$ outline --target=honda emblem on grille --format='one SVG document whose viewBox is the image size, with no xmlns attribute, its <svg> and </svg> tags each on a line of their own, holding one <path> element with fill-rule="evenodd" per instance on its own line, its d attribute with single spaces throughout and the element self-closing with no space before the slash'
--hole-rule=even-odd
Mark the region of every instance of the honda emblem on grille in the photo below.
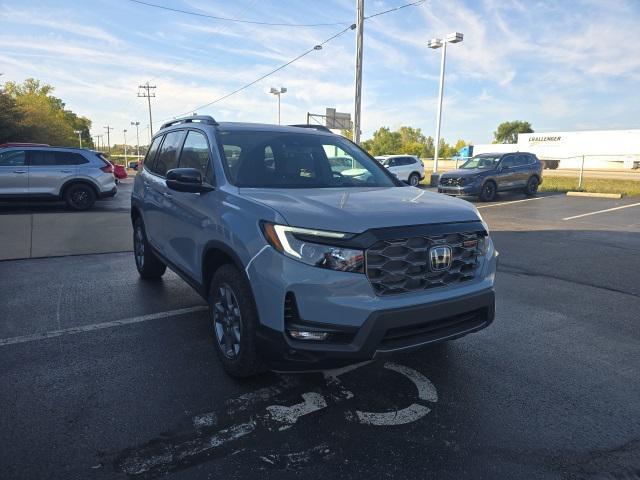
<svg viewBox="0 0 640 480">
<path fill-rule="evenodd" d="M 452 251 L 450 246 L 444 245 L 441 245 L 433 247 L 429 250 L 430 267 L 432 271 L 442 271 L 447 270 L 450 268 L 452 261 Z"/>
</svg>

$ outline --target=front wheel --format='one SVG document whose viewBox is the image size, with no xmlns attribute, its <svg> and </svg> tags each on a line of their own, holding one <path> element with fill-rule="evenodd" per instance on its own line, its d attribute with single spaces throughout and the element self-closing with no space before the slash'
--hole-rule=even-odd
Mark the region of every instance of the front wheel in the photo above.
<svg viewBox="0 0 640 480">
<path fill-rule="evenodd" d="M 263 364 L 257 348 L 256 331 L 259 321 L 252 293 L 246 281 L 238 269 L 231 265 L 223 265 L 214 274 L 210 285 L 208 299 L 210 315 L 213 326 L 215 349 L 225 371 L 232 377 L 241 378 L 252 376 L 264 370 Z"/>
<path fill-rule="evenodd" d="M 479 197 L 481 201 L 487 202 L 494 200 L 496 196 L 497 190 L 496 184 L 492 181 L 487 181 L 483 186 Z"/>
<path fill-rule="evenodd" d="M 419 174 L 415 173 L 413 173 L 409 176 L 408 180 L 408 184 L 412 186 L 416 186 L 418 185 L 420 181 L 420 177 Z"/>
<path fill-rule="evenodd" d="M 525 194 L 529 196 L 533 196 L 537 193 L 539 185 L 539 181 L 537 177 L 531 177 L 528 181 L 526 186 L 525 189 Z"/>
<path fill-rule="evenodd" d="M 134 233 L 133 237 L 134 247 L 134 256 L 137 269 L 141 278 L 146 279 L 158 279 L 166 272 L 166 266 L 155 254 L 152 250 L 147 240 L 143 222 L 141 218 L 137 218 L 134 223 Z"/>
</svg>

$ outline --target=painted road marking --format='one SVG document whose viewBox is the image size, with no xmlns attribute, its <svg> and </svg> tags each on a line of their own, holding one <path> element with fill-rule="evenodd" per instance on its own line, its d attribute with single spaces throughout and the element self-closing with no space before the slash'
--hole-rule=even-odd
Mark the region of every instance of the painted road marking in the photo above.
<svg viewBox="0 0 640 480">
<path fill-rule="evenodd" d="M 301 417 L 327 407 L 327 403 L 325 399 L 321 394 L 314 392 L 308 392 L 302 394 L 304 401 L 290 407 L 279 405 L 271 405 L 266 408 L 273 420 L 283 424 L 278 430 L 284 430 L 293 426 L 298 420 Z"/>
<path fill-rule="evenodd" d="M 497 203 L 489 205 L 485 205 L 477 207 L 479 209 L 486 208 L 490 208 L 500 206 L 504 206 L 512 204 L 526 202 L 551 198 L 554 196 L 545 196 L 543 197 L 538 197 L 519 200 L 505 202 Z"/>
<path fill-rule="evenodd" d="M 112 321 L 57 330 L 46 332 L 8 338 L 0 339 L 0 346 L 24 343 L 42 340 L 52 338 L 89 332 L 109 328 L 167 318 L 207 310 L 208 306 L 194 306 L 180 309 L 150 314 L 124 319 Z"/>
<path fill-rule="evenodd" d="M 360 423 L 377 426 L 386 426 L 407 424 L 414 422 L 423 417 L 432 410 L 422 404 L 414 403 L 409 406 L 401 409 L 387 412 L 370 412 L 356 411 L 356 415 Z M 411 368 L 392 362 L 386 362 L 384 368 L 394 371 L 403 375 L 413 382 L 418 391 L 418 397 L 422 400 L 435 403 L 438 399 L 437 392 L 432 383 L 421 373 Z"/>
<path fill-rule="evenodd" d="M 181 434 L 173 438 L 164 436 L 135 449 L 125 451 L 115 463 L 118 469 L 130 475 L 139 475 L 151 473 L 164 474 L 181 466 L 193 464 L 197 456 L 207 453 L 212 453 L 230 443 L 252 434 L 263 442 L 265 434 L 274 435 L 295 425 L 300 418 L 354 398 L 354 394 L 343 387 L 338 377 L 370 363 L 365 362 L 338 369 L 323 372 L 325 387 L 319 391 L 301 393 L 303 401 L 292 406 L 268 405 L 263 412 L 247 411 L 250 407 L 287 391 L 287 387 L 293 388 L 301 386 L 301 382 L 284 378 L 274 386 L 257 390 L 227 401 L 227 409 L 218 413 L 212 412 L 192 417 L 195 433 L 188 436 Z M 403 425 L 420 419 L 430 412 L 430 407 L 413 402 L 407 407 L 386 412 L 373 412 L 346 410 L 345 419 L 372 426 L 382 426 Z M 409 367 L 388 361 L 382 367 L 403 375 L 415 385 L 419 400 L 434 403 L 438 398 L 437 391 L 431 382 L 421 373 Z M 307 451 L 294 454 L 289 460 L 306 459 L 313 453 L 323 457 L 332 454 L 327 444 Z M 251 420 L 231 425 L 212 432 L 221 418 L 232 420 L 238 412 Z M 261 455 L 260 460 L 273 465 L 279 464 L 288 458 L 276 455 Z"/>
<path fill-rule="evenodd" d="M 607 209 L 596 211 L 574 216 L 563 218 L 564 221 L 580 218 L 593 215 L 624 209 L 637 206 L 640 206 L 640 203 L 637 203 L 633 204 L 625 205 L 621 206 Z"/>
</svg>

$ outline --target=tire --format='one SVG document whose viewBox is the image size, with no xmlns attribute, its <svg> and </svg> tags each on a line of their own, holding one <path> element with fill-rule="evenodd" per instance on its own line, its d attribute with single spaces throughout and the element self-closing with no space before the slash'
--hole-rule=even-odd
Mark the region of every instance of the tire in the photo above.
<svg viewBox="0 0 640 480">
<path fill-rule="evenodd" d="M 533 196 L 537 194 L 538 189 L 539 185 L 539 181 L 537 177 L 533 176 L 531 177 L 530 177 L 524 190 L 525 194 L 528 196 Z"/>
<path fill-rule="evenodd" d="M 408 184 L 412 186 L 417 186 L 420 182 L 420 178 L 419 174 L 414 172 L 415 173 L 410 174 L 408 178 Z"/>
<path fill-rule="evenodd" d="M 497 187 L 494 181 L 488 181 L 483 184 L 479 197 L 481 201 L 486 202 L 494 200 L 496 196 L 497 192 Z"/>
<path fill-rule="evenodd" d="M 559 168 L 559 161 L 553 161 L 548 163 L 548 168 L 554 170 Z"/>
<path fill-rule="evenodd" d="M 166 272 L 166 265 L 156 256 L 147 240 L 143 222 L 141 218 L 137 218 L 134 223 L 134 232 L 133 236 L 134 250 L 134 256 L 136 267 L 141 278 L 146 279 L 158 279 Z"/>
<path fill-rule="evenodd" d="M 81 183 L 69 186 L 64 192 L 64 199 L 68 206 L 73 209 L 79 211 L 87 210 L 93 206 L 96 200 L 97 196 L 93 188 L 87 184 Z"/>
<path fill-rule="evenodd" d="M 257 348 L 256 333 L 259 320 L 251 290 L 245 279 L 235 266 L 227 264 L 218 268 L 214 274 L 209 287 L 208 301 L 210 318 L 212 323 L 214 347 L 226 373 L 235 378 L 244 378 L 253 376 L 265 370 L 262 359 Z"/>
</svg>

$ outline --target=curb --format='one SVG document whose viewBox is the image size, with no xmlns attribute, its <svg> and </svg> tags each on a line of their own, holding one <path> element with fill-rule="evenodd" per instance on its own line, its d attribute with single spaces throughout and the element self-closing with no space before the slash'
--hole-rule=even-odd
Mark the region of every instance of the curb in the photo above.
<svg viewBox="0 0 640 480">
<path fill-rule="evenodd" d="M 622 198 L 622 194 L 618 193 L 619 194 L 609 193 L 596 193 L 580 192 L 570 191 L 566 193 L 567 196 L 584 197 L 606 198 L 611 199 L 618 199 Z"/>
</svg>

